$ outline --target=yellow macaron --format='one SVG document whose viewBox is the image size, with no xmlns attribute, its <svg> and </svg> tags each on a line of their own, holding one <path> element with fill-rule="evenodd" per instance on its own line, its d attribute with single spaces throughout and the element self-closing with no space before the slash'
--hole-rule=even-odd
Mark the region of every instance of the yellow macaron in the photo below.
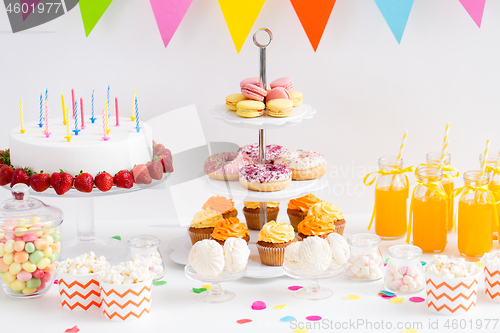
<svg viewBox="0 0 500 333">
<path fill-rule="evenodd" d="M 303 100 L 303 95 L 301 92 L 295 91 L 290 91 L 289 94 L 290 94 L 290 98 L 293 102 L 293 107 L 295 107 L 301 104 L 302 104 Z"/>
<path fill-rule="evenodd" d="M 234 93 L 236 94 L 231 94 L 226 97 L 226 101 L 225 104 L 226 108 L 232 111 L 236 111 L 237 109 L 237 103 L 244 100 L 248 100 L 247 99 L 243 94 L 239 93 Z"/>
<path fill-rule="evenodd" d="M 237 103 L 237 110 L 236 112 L 239 116 L 247 118 L 252 118 L 260 116 L 262 116 L 265 108 L 265 104 L 263 102 L 252 100 L 245 100 Z"/>
<path fill-rule="evenodd" d="M 290 116 L 293 112 L 293 104 L 292 100 L 286 99 L 273 99 L 267 103 L 268 113 L 269 116 L 276 117 L 285 117 Z"/>
</svg>

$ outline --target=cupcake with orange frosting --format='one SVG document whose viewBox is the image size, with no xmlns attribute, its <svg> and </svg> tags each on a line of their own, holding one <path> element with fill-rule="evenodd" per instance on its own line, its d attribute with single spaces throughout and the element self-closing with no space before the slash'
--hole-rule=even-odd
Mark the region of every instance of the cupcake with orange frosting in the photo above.
<svg viewBox="0 0 500 333">
<path fill-rule="evenodd" d="M 338 206 L 336 206 L 329 202 L 325 201 L 321 201 L 312 206 L 309 210 L 307 215 L 316 215 L 319 219 L 326 218 L 333 220 L 335 225 L 335 231 L 341 235 L 342 235 L 345 227 L 345 221 L 343 213 L 340 210 Z"/>
<path fill-rule="evenodd" d="M 298 231 L 298 224 L 306 217 L 309 210 L 313 205 L 321 201 L 321 200 L 311 194 L 298 198 L 289 201 L 288 206 L 287 212 L 290 220 L 290 222 L 293 227 L 295 231 Z"/>
<path fill-rule="evenodd" d="M 330 233 L 334 233 L 336 229 L 335 225 L 334 220 L 329 217 L 325 215 L 321 217 L 314 215 L 307 215 L 304 220 L 299 223 L 298 228 L 298 232 L 299 240 L 303 240 L 310 236 L 317 236 L 326 239 Z"/>
<path fill-rule="evenodd" d="M 252 230 L 260 230 L 260 202 L 251 202 L 245 201 L 243 211 L 246 221 L 248 228 Z M 279 202 L 267 202 L 267 221 L 276 221 L 279 211 Z"/>
<path fill-rule="evenodd" d="M 262 264 L 270 266 L 282 266 L 284 261 L 284 256 L 286 247 L 297 241 L 293 227 L 289 224 L 270 221 L 263 226 L 259 233 L 258 238 L 257 246 Z"/>
<path fill-rule="evenodd" d="M 244 223 L 240 223 L 239 219 L 234 217 L 229 218 L 224 220 L 217 223 L 211 235 L 211 239 L 216 240 L 219 244 L 224 245 L 226 239 L 232 237 L 244 239 L 248 243 L 250 239 L 249 231 L 248 230 Z"/>
<path fill-rule="evenodd" d="M 210 209 L 205 209 L 195 214 L 188 230 L 188 234 L 189 234 L 193 245 L 197 242 L 204 239 L 210 239 L 213 231 L 216 224 L 224 220 L 221 213 L 215 211 Z"/>
<path fill-rule="evenodd" d="M 228 199 L 222 196 L 214 196 L 209 198 L 205 204 L 203 205 L 202 209 L 206 209 L 209 208 L 216 211 L 221 213 L 224 219 L 228 219 L 230 217 L 236 217 L 238 214 L 237 210 L 234 207 L 234 202 L 230 199 Z"/>
</svg>

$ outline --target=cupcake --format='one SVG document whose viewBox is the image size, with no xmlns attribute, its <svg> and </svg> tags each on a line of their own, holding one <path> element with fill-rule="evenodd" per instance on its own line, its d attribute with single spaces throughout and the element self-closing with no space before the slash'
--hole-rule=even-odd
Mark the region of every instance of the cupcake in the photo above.
<svg viewBox="0 0 500 333">
<path fill-rule="evenodd" d="M 288 224 L 271 221 L 264 225 L 261 231 L 259 232 L 257 246 L 262 264 L 270 266 L 282 266 L 284 261 L 284 256 L 286 247 L 294 242 L 296 242 L 295 233 L 292 226 Z"/>
<path fill-rule="evenodd" d="M 234 217 L 229 218 L 217 223 L 211 235 L 211 239 L 216 240 L 219 244 L 224 245 L 226 239 L 232 237 L 244 239 L 248 243 L 250 239 L 249 232 L 244 223 L 240 223 L 239 219 Z"/>
<path fill-rule="evenodd" d="M 251 202 L 245 201 L 243 211 L 246 221 L 248 228 L 252 230 L 260 230 L 260 202 Z M 276 221 L 279 211 L 279 202 L 267 202 L 267 221 Z"/>
<path fill-rule="evenodd" d="M 309 208 L 315 204 L 321 201 L 320 199 L 311 194 L 298 198 L 289 201 L 288 206 L 287 212 L 290 220 L 290 222 L 296 232 L 297 230 L 298 225 L 307 215 Z"/>
<path fill-rule="evenodd" d="M 227 219 L 231 217 L 237 217 L 238 213 L 234 206 L 234 202 L 230 199 L 220 196 L 214 196 L 209 198 L 205 204 L 203 205 L 202 209 L 206 209 L 209 208 L 217 212 L 221 213 L 223 218 Z"/>
<path fill-rule="evenodd" d="M 343 214 L 338 207 L 329 202 L 322 201 L 313 205 L 308 211 L 307 215 L 315 215 L 320 218 L 326 216 L 334 221 L 335 225 L 335 230 L 338 234 L 342 235 L 345 227 L 345 222 Z"/>
<path fill-rule="evenodd" d="M 323 238 L 327 238 L 329 234 L 335 232 L 335 223 L 332 219 L 325 215 L 321 217 L 321 218 L 315 215 L 307 215 L 304 220 L 299 223 L 298 228 L 298 232 L 299 240 L 303 240 L 310 236 L 317 236 Z"/>
<path fill-rule="evenodd" d="M 221 213 L 219 213 L 211 209 L 205 209 L 195 214 L 188 230 L 188 234 L 189 234 L 193 245 L 197 242 L 204 239 L 210 239 L 215 226 L 218 222 L 222 222 L 224 220 Z"/>
</svg>

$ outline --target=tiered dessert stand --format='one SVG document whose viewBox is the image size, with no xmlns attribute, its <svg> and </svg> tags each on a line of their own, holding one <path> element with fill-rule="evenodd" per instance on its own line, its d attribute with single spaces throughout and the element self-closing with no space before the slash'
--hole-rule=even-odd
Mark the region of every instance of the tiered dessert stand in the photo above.
<svg viewBox="0 0 500 333">
<path fill-rule="evenodd" d="M 213 193 L 223 195 L 229 194 L 230 198 L 244 199 L 248 201 L 260 202 L 260 224 L 261 228 L 267 221 L 267 202 L 287 200 L 308 193 L 320 190 L 328 186 L 328 180 L 324 176 L 313 180 L 303 181 L 292 181 L 288 187 L 280 191 L 272 192 L 258 192 L 249 190 L 236 181 L 226 181 L 218 180 L 207 177 L 205 189 Z M 239 116 L 233 111 L 228 110 L 224 105 L 217 105 L 211 112 L 215 118 L 223 121 L 232 126 L 259 130 L 259 160 L 261 164 L 265 164 L 266 148 L 266 130 L 287 127 L 301 123 L 305 119 L 311 119 L 317 111 L 309 105 L 302 104 L 295 108 L 292 116 L 281 118 L 268 117 L 266 110 L 263 116 L 255 118 L 246 119 Z M 258 231 L 251 231 L 251 241 L 249 245 L 251 253 L 245 277 L 260 278 L 268 278 L 281 276 L 285 274 L 282 267 L 274 267 L 261 265 L 256 245 Z M 260 82 L 261 88 L 266 89 L 266 48 L 272 40 L 272 33 L 268 29 L 262 28 L 253 34 L 254 44 L 260 48 Z M 187 236 L 170 242 L 170 247 L 174 249 L 170 256 L 173 261 L 182 264 L 187 264 L 187 258 L 192 244 Z M 257 41 L 258 32 L 266 32 L 270 38 L 266 44 L 262 44 Z"/>
</svg>

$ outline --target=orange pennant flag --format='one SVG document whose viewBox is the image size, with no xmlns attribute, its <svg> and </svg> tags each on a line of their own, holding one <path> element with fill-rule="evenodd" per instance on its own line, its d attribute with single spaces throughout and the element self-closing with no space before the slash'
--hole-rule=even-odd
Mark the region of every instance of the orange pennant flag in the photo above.
<svg viewBox="0 0 500 333">
<path fill-rule="evenodd" d="M 314 50 L 316 51 L 323 34 L 325 28 L 328 22 L 330 15 L 335 4 L 336 0 L 323 0 L 319 1 L 301 0 L 290 0 L 299 19 L 305 31 Z"/>
<path fill-rule="evenodd" d="M 218 0 L 220 6 L 237 52 L 239 53 L 262 8 L 266 0 Z"/>
</svg>

